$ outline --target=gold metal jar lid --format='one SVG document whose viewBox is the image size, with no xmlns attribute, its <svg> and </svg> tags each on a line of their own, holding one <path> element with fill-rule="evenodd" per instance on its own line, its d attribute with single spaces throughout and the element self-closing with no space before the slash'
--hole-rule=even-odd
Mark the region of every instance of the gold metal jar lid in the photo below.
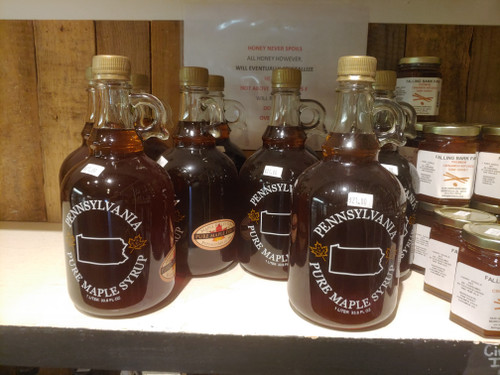
<svg viewBox="0 0 500 375">
<path fill-rule="evenodd" d="M 337 76 L 337 81 L 358 81 L 373 82 L 375 81 L 375 77 L 377 61 L 375 57 L 369 56 L 343 56 L 338 59 Z"/>
<path fill-rule="evenodd" d="M 421 210 L 426 211 L 430 213 L 434 213 L 435 209 L 446 207 L 447 206 L 432 203 L 423 201 L 419 201 L 418 204 L 418 209 Z"/>
<path fill-rule="evenodd" d="M 181 86 L 195 86 L 208 87 L 208 75 L 209 77 L 208 69 L 201 67 L 184 66 L 180 69 L 179 76 Z"/>
<path fill-rule="evenodd" d="M 482 134 L 485 135 L 489 135 L 500 136 L 500 126 L 492 125 L 483 125 L 481 131 Z"/>
<path fill-rule="evenodd" d="M 208 80 L 208 90 L 211 91 L 224 91 L 225 81 L 224 82 L 224 77 L 220 75 L 209 75 Z"/>
<path fill-rule="evenodd" d="M 415 57 L 404 57 L 399 60 L 399 64 L 441 64 L 441 60 L 439 57 L 433 56 L 419 56 Z"/>
<path fill-rule="evenodd" d="M 93 56 L 92 63 L 92 71 L 93 79 L 114 80 L 123 80 L 130 81 L 131 64 L 129 58 L 125 56 L 115 55 L 97 55 Z"/>
<path fill-rule="evenodd" d="M 497 215 L 499 215 L 500 213 L 500 205 L 491 204 L 477 201 L 475 200 L 471 200 L 470 205 L 470 207 Z"/>
<path fill-rule="evenodd" d="M 496 223 L 497 219 L 494 215 L 486 212 L 470 208 L 464 207 L 443 207 L 435 209 L 435 221 L 440 224 L 460 229 L 467 223 Z"/>
<path fill-rule="evenodd" d="M 427 123 L 429 124 L 424 124 L 423 131 L 424 134 L 431 134 L 451 136 L 478 136 L 481 130 L 479 126 L 463 124 L 452 123 L 448 124 L 440 123 Z"/>
<path fill-rule="evenodd" d="M 299 69 L 291 68 L 281 68 L 272 70 L 272 87 L 277 88 L 300 88 L 301 82 L 301 72 Z"/>
<path fill-rule="evenodd" d="M 485 224 L 472 223 L 464 225 L 462 232 L 462 238 L 467 242 L 478 247 L 495 251 L 500 251 L 500 224 Z"/>
<path fill-rule="evenodd" d="M 373 84 L 373 88 L 376 90 L 387 90 L 394 91 L 396 87 L 397 77 L 397 72 L 390 70 L 377 70 L 375 76 L 375 81 Z"/>
</svg>

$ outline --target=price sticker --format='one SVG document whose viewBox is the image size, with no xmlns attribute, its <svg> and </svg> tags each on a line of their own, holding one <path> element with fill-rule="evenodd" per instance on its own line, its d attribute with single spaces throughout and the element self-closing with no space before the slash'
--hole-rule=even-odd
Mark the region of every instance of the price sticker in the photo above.
<svg viewBox="0 0 500 375">
<path fill-rule="evenodd" d="M 373 206 L 373 195 L 371 194 L 360 193 L 354 192 L 350 192 L 348 195 L 347 205 L 350 206 L 357 207 L 370 208 L 370 210 Z"/>
<path fill-rule="evenodd" d="M 275 166 L 267 165 L 264 169 L 263 174 L 264 176 L 280 178 L 282 177 L 282 173 L 283 169 L 284 168 Z"/>
<path fill-rule="evenodd" d="M 495 237 L 499 237 L 500 239 L 500 229 L 493 228 L 489 228 L 489 229 L 485 231 L 485 234 L 491 235 Z"/>
<path fill-rule="evenodd" d="M 398 176 L 398 167 L 394 165 L 387 164 L 383 164 L 382 162 L 382 166 L 394 175 L 397 176 Z"/>
<path fill-rule="evenodd" d="M 90 175 L 97 177 L 102 173 L 105 168 L 105 167 L 100 165 L 89 163 L 81 170 L 81 174 L 82 173 Z"/>
</svg>

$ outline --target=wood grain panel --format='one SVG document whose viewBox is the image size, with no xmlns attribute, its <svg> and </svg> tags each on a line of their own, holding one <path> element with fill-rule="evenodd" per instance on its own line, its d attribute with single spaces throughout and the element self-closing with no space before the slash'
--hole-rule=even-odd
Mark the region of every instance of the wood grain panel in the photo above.
<svg viewBox="0 0 500 375">
<path fill-rule="evenodd" d="M 367 55 L 377 57 L 377 70 L 397 70 L 397 66 L 400 58 L 404 56 L 405 50 L 406 25 L 400 24 L 369 24 L 368 38 L 367 43 Z"/>
<path fill-rule="evenodd" d="M 478 26 L 474 26 L 471 54 L 471 61 L 467 89 L 467 111 L 466 118 L 468 122 L 476 122 L 483 123 L 500 124 L 500 27 Z"/>
<path fill-rule="evenodd" d="M 40 105 L 41 143 L 43 154 L 44 187 L 47 209 L 47 220 L 51 222 L 60 221 L 60 205 L 58 176 L 59 168 L 66 155 L 81 143 L 80 133 L 84 123 L 87 106 L 87 99 L 85 75 L 85 70 L 95 52 L 94 21 L 35 21 L 35 33 L 36 61 L 38 72 L 38 98 Z"/>
<path fill-rule="evenodd" d="M 132 73 L 139 74 L 146 74 L 150 79 L 150 25 L 148 21 L 96 21 L 96 32 L 97 54 L 111 54 L 127 56 L 131 62 Z M 150 85 L 147 90 L 150 91 Z"/>
<path fill-rule="evenodd" d="M 472 26 L 434 25 L 407 25 L 406 49 L 405 56 L 438 56 L 442 59 L 441 70 L 443 77 L 441 103 L 438 121 L 443 122 L 463 122 L 466 120 L 467 84 L 468 74 L 470 63 L 469 49 L 471 45 L 473 28 Z"/>
<path fill-rule="evenodd" d="M 0 127 L 1 131 L 0 146 L 0 220 L 35 221 L 46 221 L 46 214 L 43 183 L 43 168 L 38 109 L 35 55 L 32 21 L 11 21 L 1 20 L 0 25 L 0 53 L 2 60 L 0 67 L 0 107 L 2 111 L 0 118 Z"/>
<path fill-rule="evenodd" d="M 179 70 L 183 63 L 183 25 L 182 21 L 152 21 L 151 26 L 151 49 L 152 53 L 151 57 L 152 77 L 152 93 L 158 97 L 164 104 L 168 104 L 172 111 L 172 120 L 168 130 L 171 135 L 169 139 L 169 144 L 172 144 L 172 136 L 174 134 L 178 119 L 179 103 Z"/>
</svg>

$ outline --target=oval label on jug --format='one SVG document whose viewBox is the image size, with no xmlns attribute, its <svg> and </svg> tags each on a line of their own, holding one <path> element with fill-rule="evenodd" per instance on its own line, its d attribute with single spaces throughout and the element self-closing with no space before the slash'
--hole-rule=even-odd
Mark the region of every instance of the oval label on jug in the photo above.
<svg viewBox="0 0 500 375">
<path fill-rule="evenodd" d="M 235 224 L 233 220 L 227 219 L 220 219 L 205 224 L 197 228 L 192 235 L 192 242 L 198 247 L 207 250 L 219 250 L 229 245 L 235 236 Z"/>
</svg>

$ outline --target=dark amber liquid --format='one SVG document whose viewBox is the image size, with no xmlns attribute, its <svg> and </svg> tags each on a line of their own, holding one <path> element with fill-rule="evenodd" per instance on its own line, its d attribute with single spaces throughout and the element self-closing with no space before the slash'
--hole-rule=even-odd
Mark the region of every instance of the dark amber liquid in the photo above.
<svg viewBox="0 0 500 375">
<path fill-rule="evenodd" d="M 413 256 L 411 252 L 413 237 L 414 224 L 416 220 L 416 213 L 417 205 L 415 188 L 415 182 L 412 178 L 412 175 L 417 178 L 415 167 L 412 165 L 396 151 L 396 147 L 391 145 L 386 145 L 381 150 L 379 154 L 379 159 L 380 163 L 397 167 L 397 178 L 402 185 L 406 195 L 407 200 L 406 207 L 406 217 L 402 251 L 401 258 L 400 273 L 401 277 L 406 277 L 410 272 L 411 263 Z"/>
<path fill-rule="evenodd" d="M 240 171 L 241 194 L 239 202 L 242 209 L 240 213 L 240 221 L 241 242 L 238 252 L 240 261 L 244 269 L 259 276 L 267 278 L 286 280 L 288 276 L 288 253 L 290 241 L 290 226 L 291 198 L 292 186 L 299 175 L 308 167 L 319 160 L 304 148 L 305 134 L 300 128 L 283 126 L 268 126 L 263 137 L 263 147 L 258 150 L 249 158 Z M 263 174 L 266 166 L 278 167 L 283 168 L 280 177 L 267 176 Z M 255 213 L 259 215 L 256 221 Z"/>
<path fill-rule="evenodd" d="M 398 284 L 397 271 L 402 232 L 404 209 L 406 202 L 401 186 L 394 176 L 376 161 L 378 142 L 373 134 L 338 134 L 332 133 L 327 139 L 324 149 L 325 158 L 307 170 L 298 178 L 293 197 L 292 219 L 295 224 L 292 230 L 292 242 L 290 250 L 290 267 L 288 283 L 288 291 L 291 304 L 298 313 L 316 323 L 337 329 L 365 329 L 387 322 L 395 313 L 398 297 Z M 372 209 L 348 204 L 348 192 L 368 193 L 373 196 Z M 397 233 L 392 238 L 383 227 L 372 220 L 360 220 L 354 210 L 362 215 L 382 217 L 385 223 L 389 218 L 394 225 L 390 230 Z M 323 238 L 315 232 L 321 223 L 326 223 L 325 218 L 341 213 L 346 219 L 337 218 L 338 224 L 322 232 Z M 355 251 L 352 256 L 335 256 L 332 264 L 330 257 L 336 247 L 348 249 L 381 249 L 365 251 L 360 255 Z M 334 293 L 341 297 L 336 305 L 329 297 L 335 298 Z M 361 276 L 366 273 L 375 273 L 368 276 Z M 343 258 L 343 263 L 335 263 Z"/>
<path fill-rule="evenodd" d="M 63 213 L 63 231 L 65 243 L 65 258 L 69 293 L 77 308 L 89 314 L 112 317 L 138 313 L 156 305 L 168 296 L 174 285 L 175 267 L 173 263 L 175 251 L 172 220 L 174 214 L 173 201 L 173 186 L 166 172 L 142 152 L 142 143 L 134 130 L 106 129 L 94 129 L 90 139 L 93 154 L 76 166 L 63 181 L 61 197 Z M 81 173 L 91 165 L 105 167 L 101 172 Z"/>
<path fill-rule="evenodd" d="M 86 122 L 83 129 L 81 133 L 82 137 L 82 144 L 78 148 L 73 151 L 66 157 L 61 165 L 59 172 L 59 184 L 60 184 L 70 169 L 72 168 L 86 158 L 89 154 L 89 150 L 86 142 L 89 136 L 93 126 L 94 122 Z"/>
<path fill-rule="evenodd" d="M 213 221 L 226 219 L 235 221 L 235 213 L 236 197 L 238 193 L 237 180 L 237 172 L 233 162 L 225 155 L 215 148 L 215 139 L 203 129 L 206 124 L 197 122 L 179 122 L 179 135 L 174 137 L 175 148 L 169 150 L 161 156 L 166 160 L 165 168 L 172 180 L 178 202 L 176 206 L 177 216 L 176 222 L 177 258 L 177 270 L 179 274 L 195 276 L 209 275 L 223 270 L 231 265 L 235 261 L 237 244 L 236 237 L 224 248 L 217 250 L 207 250 L 199 247 L 193 242 L 192 233 L 205 224 Z"/>
<path fill-rule="evenodd" d="M 242 150 L 235 144 L 231 141 L 229 136 L 230 132 L 229 125 L 227 124 L 222 124 L 217 128 L 220 132 L 220 137 L 216 138 L 216 144 L 218 147 L 222 147 L 222 151 L 232 160 L 236 167 L 239 172 L 246 159 L 246 157 Z"/>
</svg>

